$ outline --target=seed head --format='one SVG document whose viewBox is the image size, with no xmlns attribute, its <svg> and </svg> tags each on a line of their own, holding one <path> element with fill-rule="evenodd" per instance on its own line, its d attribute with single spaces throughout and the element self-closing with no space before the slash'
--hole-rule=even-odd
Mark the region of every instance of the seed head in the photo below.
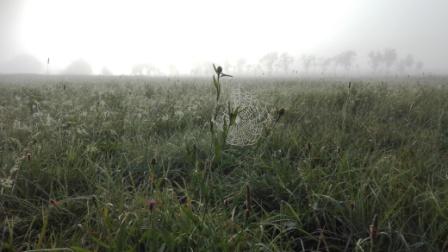
<svg viewBox="0 0 448 252">
<path fill-rule="evenodd" d="M 250 209 L 246 209 L 245 212 L 245 216 L 246 220 L 250 218 L 251 213 Z"/>
<path fill-rule="evenodd" d="M 186 196 L 181 196 L 179 199 L 179 204 L 182 205 L 186 204 L 188 199 L 188 197 Z"/>
<path fill-rule="evenodd" d="M 277 117 L 276 121 L 277 123 L 280 119 L 285 113 L 285 109 L 283 108 L 281 108 L 281 109 L 277 111 Z"/>
<path fill-rule="evenodd" d="M 221 66 L 218 66 L 216 70 L 216 71 L 218 75 L 222 73 L 223 70 Z"/>
<path fill-rule="evenodd" d="M 50 205 L 54 207 L 56 207 L 60 205 L 60 201 L 54 200 L 55 199 L 50 199 L 49 202 Z"/>
<path fill-rule="evenodd" d="M 280 116 L 284 115 L 285 111 L 284 107 L 283 109 L 282 107 L 278 112 L 279 116 Z"/>
<path fill-rule="evenodd" d="M 157 205 L 157 201 L 153 199 L 150 199 L 146 201 L 147 206 L 151 212 L 154 210 Z"/>
</svg>

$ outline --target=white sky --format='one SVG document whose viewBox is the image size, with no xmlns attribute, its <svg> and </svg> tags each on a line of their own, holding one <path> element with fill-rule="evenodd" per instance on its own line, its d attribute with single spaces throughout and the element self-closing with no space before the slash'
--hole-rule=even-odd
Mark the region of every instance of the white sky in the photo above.
<svg viewBox="0 0 448 252">
<path fill-rule="evenodd" d="M 162 0 L 156 1 L 120 0 L 18 0 L 23 2 L 21 8 L 12 9 L 18 14 L 6 16 L 12 21 L 0 29 L 13 31 L 6 32 L 15 50 L 33 55 L 44 62 L 47 57 L 51 57 L 52 67 L 62 68 L 74 60 L 82 58 L 92 64 L 97 73 L 104 65 L 117 74 L 129 72 L 133 64 L 148 63 L 160 66 L 176 65 L 181 72 L 187 72 L 194 64 L 205 61 L 222 62 L 245 58 L 253 62 L 271 51 L 288 52 L 295 56 L 312 53 L 330 55 L 348 49 L 356 50 L 361 56 L 372 50 L 394 48 L 405 54 L 410 53 L 423 60 L 426 66 L 441 70 L 448 70 L 444 61 L 448 59 L 448 1 L 444 0 L 276 0 L 267 1 L 235 0 L 222 1 L 200 0 Z M 0 53 L 11 51 L 0 47 Z"/>
</svg>

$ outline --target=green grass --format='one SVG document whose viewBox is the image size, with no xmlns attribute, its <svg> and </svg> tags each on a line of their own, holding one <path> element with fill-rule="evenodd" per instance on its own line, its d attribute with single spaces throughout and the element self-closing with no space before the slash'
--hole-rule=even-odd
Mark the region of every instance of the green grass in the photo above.
<svg viewBox="0 0 448 252">
<path fill-rule="evenodd" d="M 384 251 L 447 251 L 448 244 L 448 78 L 438 77 L 352 80 L 351 89 L 344 79 L 237 79 L 223 81 L 224 89 L 240 80 L 243 89 L 251 91 L 271 109 L 285 108 L 286 112 L 274 129 L 253 146 L 245 147 L 226 146 L 220 161 L 215 163 L 209 127 L 209 122 L 216 98 L 211 78 L 149 79 L 122 77 L 101 78 L 1 76 L 0 84 L 0 251 L 16 251 L 63 248 L 69 251 Z M 148 204 L 149 199 L 157 201 L 152 210 Z M 372 223 L 378 235 L 368 231 Z"/>
</svg>

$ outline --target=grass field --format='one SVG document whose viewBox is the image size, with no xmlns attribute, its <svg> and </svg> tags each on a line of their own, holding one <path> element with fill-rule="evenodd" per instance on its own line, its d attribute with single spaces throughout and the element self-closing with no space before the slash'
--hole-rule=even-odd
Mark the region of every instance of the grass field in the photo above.
<svg viewBox="0 0 448 252">
<path fill-rule="evenodd" d="M 253 93 L 271 112 L 285 108 L 285 114 L 255 145 L 243 147 L 224 145 L 221 159 L 216 160 L 210 130 L 210 119 L 214 109 L 215 93 L 211 78 L 175 78 L 32 76 L 0 76 L 0 251 L 16 251 L 48 249 L 61 249 L 71 251 L 448 251 L 448 77 L 368 78 L 351 80 L 332 78 L 285 79 L 277 78 L 237 78 L 223 80 L 224 91 L 239 82 L 243 90 Z"/>
</svg>

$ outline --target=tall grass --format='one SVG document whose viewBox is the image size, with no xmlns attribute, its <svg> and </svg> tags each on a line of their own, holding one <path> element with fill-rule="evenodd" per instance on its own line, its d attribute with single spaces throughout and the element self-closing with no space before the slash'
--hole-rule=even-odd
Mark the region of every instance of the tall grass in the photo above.
<svg viewBox="0 0 448 252">
<path fill-rule="evenodd" d="M 244 147 L 228 146 L 223 149 L 219 167 L 214 166 L 214 152 L 210 147 L 210 121 L 216 98 L 215 90 L 209 79 L 67 78 L 62 82 L 54 77 L 15 80 L 5 76 L 0 83 L 0 239 L 1 251 L 17 251 L 47 249 L 63 249 L 74 251 L 243 251 L 446 251 L 448 247 L 448 84 L 445 78 L 370 80 L 355 80 L 349 85 L 345 80 L 293 79 L 243 79 L 241 87 L 254 93 L 273 108 L 286 108 L 285 113 L 274 129 L 254 146 Z"/>
</svg>

